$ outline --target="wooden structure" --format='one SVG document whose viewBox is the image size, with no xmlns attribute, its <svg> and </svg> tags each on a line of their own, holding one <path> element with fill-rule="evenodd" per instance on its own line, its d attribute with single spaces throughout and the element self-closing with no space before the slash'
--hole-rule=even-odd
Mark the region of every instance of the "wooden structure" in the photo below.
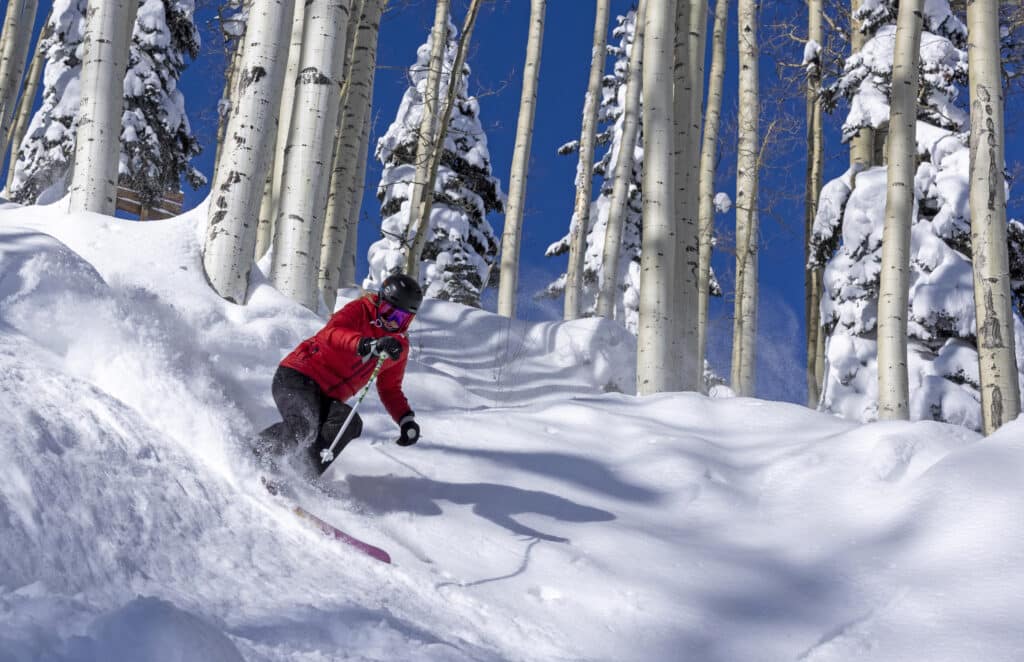
<svg viewBox="0 0 1024 662">
<path fill-rule="evenodd" d="M 137 192 L 122 186 L 118 186 L 117 191 L 116 209 L 137 216 L 141 220 L 157 220 L 169 218 L 179 214 L 183 205 L 184 195 L 181 191 L 165 193 L 154 207 L 144 207 Z"/>
</svg>

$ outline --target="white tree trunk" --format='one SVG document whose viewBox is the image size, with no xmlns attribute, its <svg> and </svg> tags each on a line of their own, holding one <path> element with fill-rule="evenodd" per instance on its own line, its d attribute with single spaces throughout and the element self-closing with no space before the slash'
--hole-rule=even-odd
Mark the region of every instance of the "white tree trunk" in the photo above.
<svg viewBox="0 0 1024 662">
<path fill-rule="evenodd" d="M 501 263 L 497 313 L 510 319 L 515 316 L 518 285 L 519 255 L 522 230 L 526 185 L 530 156 L 545 16 L 546 0 L 531 0 L 530 24 L 516 137 L 509 183 L 509 192 L 502 238 Z"/>
<path fill-rule="evenodd" d="M 431 35 L 431 49 L 428 73 L 423 94 L 422 113 L 417 138 L 414 178 L 410 190 L 406 236 L 411 243 L 406 256 L 406 273 L 419 280 L 420 256 L 430 233 L 430 224 L 418 224 L 421 206 L 425 200 L 429 209 L 433 201 L 433 188 L 427 190 L 426 181 L 430 167 L 430 161 L 437 131 L 438 121 L 440 82 L 443 70 L 450 8 L 449 0 L 437 0 L 434 24 Z"/>
<path fill-rule="evenodd" d="M 708 81 L 708 92 L 700 159 L 699 203 L 699 230 L 700 234 L 698 283 L 697 287 L 698 303 L 698 365 L 703 367 L 706 355 L 712 243 L 714 226 L 714 199 L 715 170 L 721 115 L 721 107 L 724 82 L 725 56 L 729 9 L 729 0 L 716 0 L 712 44 L 711 66 Z"/>
<path fill-rule="evenodd" d="M 208 231 L 204 251 L 204 267 L 211 286 L 222 297 L 234 303 L 244 304 L 253 260 L 256 237 L 256 217 L 270 164 L 274 135 L 269 129 L 277 120 L 285 73 L 287 46 L 284 40 L 296 0 L 267 0 L 254 7 L 249 16 L 245 39 L 247 43 L 239 69 L 241 85 L 228 119 L 225 147 L 213 181 Z"/>
<path fill-rule="evenodd" d="M 583 121 L 578 152 L 578 160 L 575 184 L 576 194 L 573 214 L 570 226 L 570 241 L 566 283 L 564 290 L 564 303 L 563 318 L 568 321 L 580 317 L 582 288 L 587 236 L 591 205 L 596 129 L 598 113 L 601 100 L 601 86 L 607 54 L 607 40 L 609 13 L 609 0 L 596 0 L 596 9 L 590 73 L 583 111 Z"/>
<path fill-rule="evenodd" d="M 707 0 L 678 0 L 676 23 L 674 77 L 675 169 L 675 200 L 677 227 L 675 321 L 678 330 L 674 333 L 677 357 L 674 364 L 680 372 L 681 389 L 699 391 L 702 381 L 702 364 L 698 364 L 698 313 L 699 227 L 699 159 L 703 93 Z"/>
<path fill-rule="evenodd" d="M 26 133 L 33 114 L 33 107 L 42 77 L 42 73 L 46 54 L 40 46 L 48 33 L 49 27 L 49 18 L 43 30 L 39 37 L 35 53 L 24 83 L 24 90 L 19 99 L 11 128 L 10 157 L 5 189 L 9 192 L 13 182 L 18 151 Z"/>
<path fill-rule="evenodd" d="M 245 44 L 245 38 L 237 38 L 225 72 L 225 85 L 221 100 L 229 105 L 226 115 L 219 105 L 219 110 L 216 148 L 215 148 L 214 171 L 218 170 L 225 143 L 224 138 L 227 134 L 228 115 L 236 103 L 239 92 L 239 81 L 241 77 L 242 60 Z"/>
<path fill-rule="evenodd" d="M 989 435 L 1006 422 L 1014 420 L 1021 412 L 1007 249 L 1004 171 L 1005 159 L 1003 92 L 1000 63 L 1000 38 L 997 0 L 973 0 L 967 7 L 968 28 L 969 86 L 971 98 L 970 184 L 970 202 L 975 304 L 977 324 L 977 343 L 984 432 Z"/>
<path fill-rule="evenodd" d="M 873 129 L 865 127 L 860 129 L 859 133 L 849 141 L 850 151 L 850 161 L 851 169 L 856 173 L 874 165 L 878 165 L 874 157 L 874 151 L 875 133 Z M 860 31 L 861 22 L 851 18 L 851 29 L 850 34 L 851 54 L 856 54 L 861 51 L 866 41 L 865 35 Z M 851 10 L 851 16 L 859 9 L 864 0 L 851 0 L 850 4 Z"/>
<path fill-rule="evenodd" d="M 907 322 L 909 291 L 909 261 L 911 226 L 915 214 L 914 177 L 916 169 L 916 141 L 917 103 L 923 0 L 902 0 L 898 13 L 893 65 L 889 131 L 889 154 L 887 170 L 887 190 L 883 236 L 878 309 L 878 417 L 883 420 L 907 420 L 909 416 L 909 393 L 907 355 Z"/>
<path fill-rule="evenodd" d="M 444 98 L 444 109 L 441 113 L 429 152 L 427 169 L 423 179 L 423 190 L 432 194 L 422 196 L 415 218 L 417 228 L 410 251 L 407 273 L 418 273 L 422 252 L 431 233 L 430 224 L 436 178 L 444 151 L 451 118 L 457 100 L 459 87 L 477 17 L 481 4 L 481 0 L 471 0 L 463 25 Z"/>
<path fill-rule="evenodd" d="M 645 26 L 643 18 L 648 0 L 640 0 L 637 11 L 623 110 L 622 134 L 620 138 L 618 151 L 614 158 L 614 176 L 611 202 L 606 223 L 599 284 L 596 315 L 608 319 L 613 319 L 618 290 L 619 264 L 623 229 L 628 206 L 629 190 L 633 175 L 635 149 L 640 124 L 641 96 L 644 79 L 644 46 Z"/>
<path fill-rule="evenodd" d="M 637 363 L 637 389 L 640 396 L 678 389 L 679 375 L 672 364 L 671 335 L 673 328 L 673 268 L 675 259 L 674 146 L 672 71 L 676 7 L 676 0 L 659 0 L 648 4 L 642 17 L 645 27 L 643 61 L 643 87 L 644 165 L 642 181 L 643 191 L 643 229 Z"/>
<path fill-rule="evenodd" d="M 289 19 L 290 33 L 286 68 L 278 118 L 267 128 L 271 131 L 270 139 L 274 147 L 270 157 L 269 190 L 265 189 L 259 212 L 259 220 L 257 232 L 256 257 L 261 257 L 269 250 L 273 242 L 284 173 L 284 154 L 288 140 L 302 53 L 303 33 L 305 22 L 305 1 L 297 1 L 292 15 Z"/>
<path fill-rule="evenodd" d="M 280 291 L 311 310 L 318 310 L 319 291 L 317 281 L 324 215 L 338 115 L 346 44 L 345 37 L 350 5 L 348 0 L 307 0 L 300 73 L 296 88 L 288 142 L 284 156 L 284 173 L 279 209 L 275 224 L 274 254 L 271 271 L 272 284 Z"/>
<path fill-rule="evenodd" d="M 358 231 L 365 186 L 365 178 L 368 159 L 369 134 L 372 123 L 372 115 L 368 112 L 364 120 L 360 135 L 357 166 L 351 182 L 351 189 L 346 193 L 351 199 L 350 210 L 347 216 L 347 223 L 346 240 L 341 261 L 340 280 L 341 287 L 351 287 L 357 285 L 356 272 L 356 263 L 358 247 Z M 371 87 L 369 95 L 372 100 L 372 91 L 373 81 L 371 77 Z"/>
<path fill-rule="evenodd" d="M 326 306 L 333 311 L 337 290 L 341 284 L 342 261 L 350 227 L 350 215 L 357 188 L 355 179 L 366 156 L 362 142 L 363 126 L 370 113 L 373 80 L 376 64 L 377 39 L 383 6 L 381 0 L 365 0 L 351 54 L 350 75 L 346 83 L 347 88 L 331 180 L 321 258 L 319 284 Z M 362 182 L 358 182 L 358 191 L 362 192 Z"/>
<path fill-rule="evenodd" d="M 759 95 L 757 3 L 753 0 L 739 0 L 737 5 L 739 36 L 739 97 L 736 196 L 736 283 L 731 374 L 732 387 L 738 395 L 753 395 L 755 380 L 755 349 L 757 329 L 759 221 L 758 199 L 759 155 Z"/>
<path fill-rule="evenodd" d="M 69 195 L 69 208 L 72 212 L 89 211 L 112 216 L 115 210 L 119 163 L 121 119 L 123 108 L 123 82 L 128 63 L 130 37 L 137 9 L 137 0 L 108 0 L 88 5 L 83 42 L 83 60 L 80 78 L 81 96 L 79 123 L 77 130 L 73 170 Z"/>
<path fill-rule="evenodd" d="M 806 374 L 809 407 L 816 408 L 819 402 L 824 357 L 819 355 L 820 339 L 820 306 L 823 273 L 821 268 L 811 268 L 807 266 L 810 260 L 810 245 L 822 182 L 823 162 L 823 145 L 820 54 L 817 62 L 808 72 L 806 95 L 807 139 L 807 164 L 805 186 L 804 264 L 805 272 Z M 808 0 L 808 40 L 820 45 L 823 41 L 822 18 L 822 0 Z"/>
<path fill-rule="evenodd" d="M 37 8 L 38 0 L 9 0 L 0 40 L 0 156 L 6 151 L 18 99 L 32 35 Z M 13 172 L 13 160 L 10 167 Z"/>
</svg>

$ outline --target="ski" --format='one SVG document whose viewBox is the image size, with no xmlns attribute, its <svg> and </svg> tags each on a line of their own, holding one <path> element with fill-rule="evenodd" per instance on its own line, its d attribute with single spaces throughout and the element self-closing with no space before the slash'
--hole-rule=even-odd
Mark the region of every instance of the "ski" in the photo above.
<svg viewBox="0 0 1024 662">
<path fill-rule="evenodd" d="M 285 487 L 280 483 L 271 481 L 261 476 L 261 481 L 263 485 L 271 495 L 283 499 L 287 502 L 289 510 L 305 523 L 311 525 L 327 536 L 351 546 L 369 556 L 384 563 L 391 564 L 390 555 L 385 550 L 357 538 L 345 532 L 312 513 L 297 503 L 291 498 L 283 493 Z"/>
</svg>

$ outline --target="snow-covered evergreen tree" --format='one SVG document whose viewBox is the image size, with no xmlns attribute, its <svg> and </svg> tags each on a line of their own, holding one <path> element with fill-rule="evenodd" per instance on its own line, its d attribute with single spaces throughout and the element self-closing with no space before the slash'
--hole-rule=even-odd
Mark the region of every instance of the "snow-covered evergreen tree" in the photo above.
<svg viewBox="0 0 1024 662">
<path fill-rule="evenodd" d="M 916 139 L 920 161 L 915 178 L 916 203 L 911 236 L 911 265 L 908 327 L 911 418 L 941 420 L 980 429 L 981 420 L 971 261 L 968 195 L 969 151 L 967 145 L 967 115 L 960 93 L 967 73 L 966 31 L 944 0 L 926 2 L 921 51 L 919 110 Z M 811 264 L 825 266 L 822 323 L 828 338 L 828 368 L 822 403 L 825 409 L 857 420 L 874 420 L 877 416 L 876 326 L 882 234 L 886 194 L 886 169 L 883 165 L 857 173 L 850 171 L 823 186 L 812 239 Z M 861 127 L 884 129 L 889 113 L 888 102 L 894 40 L 895 1 L 865 0 L 858 15 L 870 36 L 861 52 L 850 55 L 840 79 L 829 90 L 831 105 L 840 95 L 850 101 L 850 109 L 842 130 L 847 140 Z M 1024 327 L 1019 316 L 1015 323 L 1017 339 L 1024 339 Z M 1016 266 L 1024 276 L 1024 263 Z"/>
<path fill-rule="evenodd" d="M 199 35 L 193 20 L 194 0 L 141 0 L 132 38 L 129 66 L 124 82 L 125 106 L 122 117 L 120 168 L 120 182 L 138 193 L 144 207 L 153 204 L 167 191 L 179 189 L 182 174 L 195 189 L 206 183 L 206 179 L 190 162 L 200 151 L 199 143 L 193 135 L 185 109 L 184 95 L 177 89 L 177 83 L 186 65 L 185 56 L 195 58 L 199 51 Z"/>
<path fill-rule="evenodd" d="M 482 127 L 478 100 L 468 94 L 469 68 L 464 66 L 457 89 L 457 95 L 434 188 L 428 240 L 423 252 L 419 277 L 428 297 L 479 307 L 481 294 L 488 283 L 498 250 L 498 241 L 486 217 L 487 213 L 503 211 L 504 197 L 499 180 L 492 175 L 487 139 Z M 369 274 L 362 285 L 376 290 L 388 275 L 400 271 L 405 264 L 409 198 L 416 162 L 416 138 L 422 112 L 423 89 L 426 84 L 430 40 L 418 49 L 416 64 L 408 69 L 411 84 L 404 96 L 395 119 L 377 145 L 376 158 L 385 165 L 377 192 L 381 203 L 382 237 L 369 248 Z M 446 90 L 457 49 L 455 27 L 450 22 L 440 89 Z"/>
<path fill-rule="evenodd" d="M 191 132 L 181 92 L 177 90 L 177 82 L 185 65 L 185 56 L 194 57 L 198 53 L 199 37 L 193 20 L 194 0 L 140 0 L 124 84 L 125 106 L 122 117 L 120 173 L 122 183 L 140 192 L 144 200 L 154 200 L 168 190 L 177 188 L 182 173 L 193 186 L 201 185 L 206 180 L 189 162 L 199 151 L 198 143 Z M 47 62 L 44 72 L 43 104 L 34 116 L 19 151 L 10 193 L 13 199 L 21 203 L 51 202 L 64 195 L 73 156 L 80 98 L 79 85 L 86 0 L 56 0 L 50 20 L 52 32 L 45 45 Z"/>
<path fill-rule="evenodd" d="M 74 154 L 74 141 L 80 99 L 79 86 L 85 18 L 86 0 L 55 0 L 50 18 L 49 33 L 41 46 L 46 56 L 42 105 L 33 117 L 18 152 L 17 160 L 13 167 L 15 172 L 9 193 L 13 200 L 27 204 L 35 202 L 48 203 L 60 198 L 66 190 L 68 173 Z"/>
<path fill-rule="evenodd" d="M 847 59 L 841 77 L 823 91 L 827 110 L 834 110 L 838 99 L 845 98 L 849 103 L 849 110 L 842 127 L 843 141 L 849 141 L 860 128 L 885 129 L 889 120 L 889 106 L 895 37 L 897 0 L 864 0 L 857 14 L 867 39 L 862 49 Z M 950 10 L 947 0 L 930 0 L 926 4 L 921 49 L 921 69 L 919 111 L 918 139 L 919 151 L 923 152 L 947 131 L 962 131 L 966 125 L 969 115 L 957 102 L 960 89 L 966 82 L 967 69 L 966 42 L 966 29 Z"/>
<path fill-rule="evenodd" d="M 601 178 L 598 195 L 591 207 L 586 242 L 580 311 L 583 316 L 592 316 L 596 311 L 599 277 L 604 271 L 602 263 L 606 227 L 610 212 L 614 185 L 615 164 L 621 149 L 630 55 L 632 50 L 637 11 L 633 10 L 617 17 L 612 36 L 618 43 L 608 45 L 607 50 L 613 59 L 612 72 L 603 78 L 602 97 L 598 115 L 599 131 L 596 141 L 599 147 L 607 147 L 596 160 L 593 173 Z M 642 121 L 638 120 L 640 127 L 633 150 L 634 157 L 628 192 L 622 237 L 614 318 L 622 321 L 633 334 L 637 333 L 639 301 L 639 275 L 642 217 L 641 179 L 643 167 L 643 138 Z M 569 234 L 547 248 L 546 256 L 559 256 L 569 251 Z M 542 293 L 553 298 L 563 295 L 566 277 L 564 273 Z M 574 154 L 579 147 L 574 140 L 560 148 L 559 154 Z"/>
</svg>

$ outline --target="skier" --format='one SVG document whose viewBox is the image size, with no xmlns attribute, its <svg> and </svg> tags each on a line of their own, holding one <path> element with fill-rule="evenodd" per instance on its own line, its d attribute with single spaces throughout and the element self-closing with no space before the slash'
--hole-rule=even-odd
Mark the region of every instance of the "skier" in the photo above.
<svg viewBox="0 0 1024 662">
<path fill-rule="evenodd" d="M 423 299 L 422 289 L 414 279 L 404 274 L 396 274 L 385 279 L 378 294 L 370 294 L 349 303 L 339 310 L 317 334 L 305 340 L 280 363 L 272 382 L 272 395 L 283 420 L 259 433 L 254 450 L 261 465 L 272 470 L 276 469 L 276 459 L 291 451 L 299 450 L 298 459 L 310 476 L 319 476 L 330 465 L 321 461 L 321 451 L 329 447 L 352 409 L 345 401 L 360 391 L 369 381 L 378 358 L 386 357 L 376 382 L 379 396 L 387 411 L 400 427 L 399 446 L 409 446 L 417 442 L 421 431 L 402 389 L 408 351 L 407 331 Z M 334 449 L 335 456 L 362 431 L 362 419 L 356 414 Z"/>
</svg>

